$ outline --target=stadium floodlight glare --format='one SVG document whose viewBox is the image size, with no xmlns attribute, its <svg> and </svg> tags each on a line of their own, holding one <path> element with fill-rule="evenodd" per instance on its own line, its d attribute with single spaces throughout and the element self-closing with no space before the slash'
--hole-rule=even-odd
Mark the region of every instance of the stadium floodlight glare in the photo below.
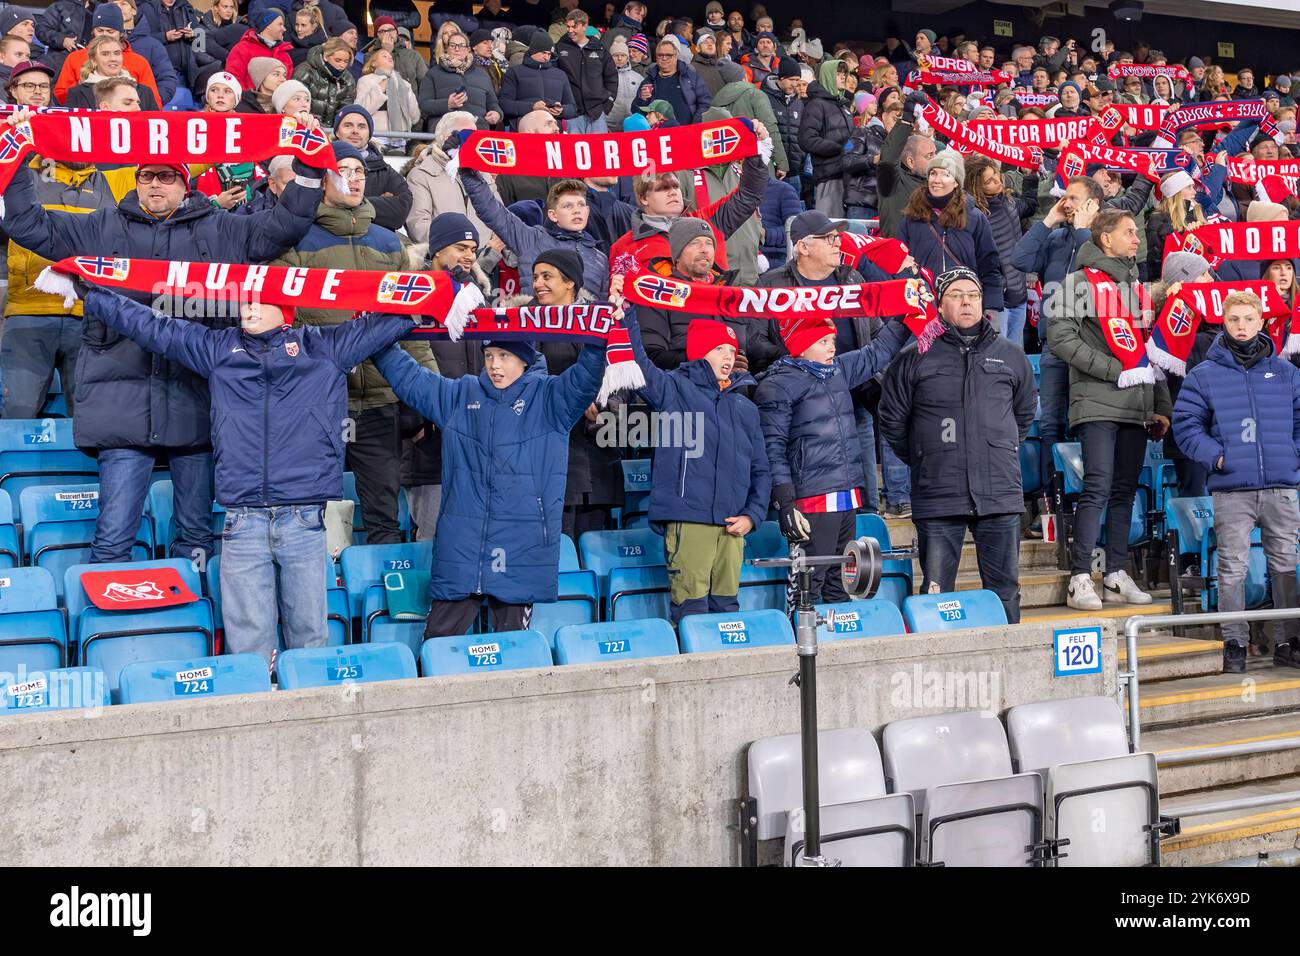
<svg viewBox="0 0 1300 956">
<path fill-rule="evenodd" d="M 1135 22 L 1141 20 L 1144 10 L 1142 0 L 1114 0 L 1108 7 L 1117 20 Z"/>
</svg>

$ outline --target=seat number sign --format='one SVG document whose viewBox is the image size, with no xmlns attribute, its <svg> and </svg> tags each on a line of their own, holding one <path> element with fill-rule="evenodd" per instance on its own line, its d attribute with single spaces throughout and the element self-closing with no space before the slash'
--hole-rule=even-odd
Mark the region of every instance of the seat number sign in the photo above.
<svg viewBox="0 0 1300 956">
<path fill-rule="evenodd" d="M 1101 627 L 1089 628 L 1057 629 L 1053 630 L 1054 658 L 1054 676 L 1076 676 L 1101 673 Z"/>
<path fill-rule="evenodd" d="M 963 608 L 961 602 L 957 600 L 937 602 L 936 608 L 940 618 L 944 622 L 956 622 L 966 620 L 966 613 Z"/>
<path fill-rule="evenodd" d="M 720 640 L 723 645 L 741 645 L 749 643 L 749 638 L 744 621 L 721 621 L 718 625 Z"/>
<path fill-rule="evenodd" d="M 176 672 L 174 683 L 174 693 L 178 696 L 189 696 L 209 694 L 213 693 L 215 688 L 214 673 L 212 667 L 203 667 Z"/>
<path fill-rule="evenodd" d="M 469 645 L 466 651 L 470 667 L 488 667 L 500 665 L 502 661 L 501 649 L 498 642 Z"/>
</svg>

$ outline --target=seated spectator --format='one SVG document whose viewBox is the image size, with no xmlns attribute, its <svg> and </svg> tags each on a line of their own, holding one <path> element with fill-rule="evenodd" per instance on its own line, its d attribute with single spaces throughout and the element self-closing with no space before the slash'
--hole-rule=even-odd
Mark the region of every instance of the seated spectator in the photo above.
<svg viewBox="0 0 1300 956">
<path fill-rule="evenodd" d="M 270 7 L 250 14 L 251 27 L 235 45 L 226 61 L 226 68 L 244 88 L 252 88 L 254 84 L 248 73 L 248 62 L 257 57 L 271 57 L 280 61 L 291 74 L 295 68 L 290 53 L 293 44 L 284 39 L 286 27 L 283 13 L 278 8 Z"/>
<path fill-rule="evenodd" d="M 28 46 L 28 55 L 22 59 L 29 59 L 31 55 L 46 56 L 47 48 L 36 36 L 34 15 L 30 11 L 12 4 L 0 14 L 0 38 L 12 38 L 23 41 Z"/>
<path fill-rule="evenodd" d="M 54 74 L 52 68 L 41 62 L 24 61 L 14 65 L 5 84 L 4 92 L 6 101 L 15 105 L 37 109 L 50 104 Z"/>
<path fill-rule="evenodd" d="M 1172 236 L 1180 240 L 1188 233 L 1207 222 L 1205 214 L 1197 200 L 1198 188 L 1192 177 L 1181 169 L 1164 175 L 1160 184 L 1160 201 L 1146 222 L 1147 268 L 1149 276 L 1160 275 L 1163 259 L 1168 251 L 1173 251 L 1169 242 Z"/>
<path fill-rule="evenodd" d="M 55 85 L 55 96 L 59 103 L 72 107 L 93 108 L 93 98 L 83 93 L 78 103 L 70 103 L 67 99 L 74 86 L 86 81 L 87 72 L 84 68 L 96 52 L 102 51 L 90 68 L 101 79 L 126 73 L 143 88 L 147 88 L 151 96 L 140 95 L 142 102 L 156 104 L 145 109 L 157 109 L 167 101 L 162 99 L 149 62 L 138 54 L 131 51 L 125 37 L 121 10 L 114 3 L 101 3 L 95 9 L 90 41 L 84 49 L 73 49 L 64 60 Z M 95 41 L 101 38 L 112 40 L 116 43 L 97 45 Z"/>
<path fill-rule="evenodd" d="M 306 60 L 294 70 L 292 77 L 306 86 L 311 95 L 311 110 L 324 124 L 332 125 L 340 108 L 354 101 L 357 89 L 356 82 L 349 69 L 354 51 L 343 39 L 334 37 L 321 46 L 312 49 Z"/>
<path fill-rule="evenodd" d="M 1205 361 L 1189 371 L 1173 411 L 1174 431 L 1182 450 L 1208 471 L 1208 486 L 1213 495 L 1219 612 L 1227 613 L 1245 610 L 1245 584 L 1252 531 L 1259 527 L 1267 561 L 1273 608 L 1297 608 L 1296 542 L 1300 527 L 1296 487 L 1300 480 L 1296 449 L 1300 436 L 1300 371 L 1276 354 L 1270 337 L 1263 333 L 1262 303 L 1252 292 L 1231 292 L 1223 302 L 1223 330 L 1210 348 Z M 1244 620 L 1223 620 L 1224 672 L 1244 673 L 1249 626 Z M 1300 667 L 1300 622 L 1291 619 L 1279 624 L 1273 662 L 1277 666 Z"/>
<path fill-rule="evenodd" d="M 984 308 L 994 316 L 1004 308 L 1003 288 L 1005 284 L 999 255 L 988 220 L 962 188 L 965 177 L 965 165 L 961 155 L 952 149 L 946 149 L 933 157 L 927 166 L 926 186 L 916 188 L 904 211 L 897 238 L 905 243 L 919 266 L 937 276 L 959 266 L 971 269 L 980 277 Z"/>
<path fill-rule="evenodd" d="M 879 157 L 886 138 L 901 116 L 903 109 L 901 101 L 894 97 L 868 121 L 854 130 L 845 146 L 843 173 L 846 215 L 854 219 L 872 219 L 878 216 L 878 198 L 877 185 Z"/>
<path fill-rule="evenodd" d="M 273 94 L 288 78 L 288 73 L 283 63 L 273 57 L 256 57 L 248 63 L 248 71 L 250 78 L 255 85 L 250 89 L 244 89 L 234 111 L 242 113 L 257 113 L 268 114 L 276 112 L 272 103 Z"/>
<path fill-rule="evenodd" d="M 87 50 L 87 56 L 81 66 L 81 79 L 77 85 L 68 90 L 63 104 L 70 108 L 97 109 L 100 95 L 97 84 L 110 80 L 119 80 L 130 84 L 135 88 L 140 110 L 159 110 L 159 104 L 154 91 L 150 86 L 140 83 L 123 67 L 123 51 L 121 41 L 112 36 L 98 36 L 92 40 Z"/>
<path fill-rule="evenodd" d="M 375 222 L 378 226 L 395 231 L 402 228 L 412 205 L 411 190 L 406 180 L 387 163 L 377 142 L 372 139 L 372 117 L 362 105 L 346 105 L 337 113 L 334 126 L 336 140 L 349 143 L 363 153 L 366 174 L 364 196 L 375 209 Z"/>
<path fill-rule="evenodd" d="M 877 164 L 877 187 L 880 234 L 892 238 L 898 237 L 904 210 L 917 189 L 927 183 L 927 167 L 937 151 L 933 139 L 916 134 L 914 110 L 919 105 L 923 105 L 929 100 L 921 91 L 914 91 L 906 96 L 901 115 L 887 135 L 882 145 Z"/>
<path fill-rule="evenodd" d="M 401 132 L 414 129 L 419 124 L 419 105 L 414 90 L 396 70 L 392 53 L 382 48 L 372 50 L 363 67 L 361 79 L 357 82 L 356 103 L 370 111 L 376 130 Z M 385 140 L 388 151 L 404 152 L 402 140 Z"/>
<path fill-rule="evenodd" d="M 294 14 L 294 30 L 290 40 L 292 47 L 289 53 L 294 69 L 305 62 L 311 50 L 324 44 L 329 38 L 320 9 L 313 5 L 301 6 Z"/>
<path fill-rule="evenodd" d="M 902 353 L 885 374 L 879 412 L 884 438 L 911 470 L 912 520 L 917 528 L 922 576 L 921 593 L 946 593 L 955 591 L 966 533 L 973 536 L 982 586 L 998 595 L 1010 624 L 1020 621 L 1019 549 L 1021 516 L 1024 510 L 1019 451 L 1036 414 L 1036 393 L 1032 367 L 1020 346 L 999 335 L 986 317 L 977 274 L 963 266 L 940 275 L 935 284 L 944 331 L 924 354 L 913 348 Z"/>
<path fill-rule="evenodd" d="M 30 45 L 21 37 L 10 35 L 0 37 L 0 87 L 8 84 L 12 69 L 16 64 L 28 62 L 31 58 Z M 8 102 L 3 93 L 0 93 L 0 102 Z"/>
<path fill-rule="evenodd" d="M 486 73 L 474 65 L 468 40 L 461 32 L 450 33 L 442 54 L 426 73 L 420 84 L 418 96 L 422 116 L 427 131 L 432 131 L 443 114 L 455 110 L 470 111 L 483 126 L 493 126 L 503 119 L 496 94 Z"/>
<path fill-rule="evenodd" d="M 230 113 L 234 112 L 242 92 L 235 78 L 227 72 L 214 73 L 208 80 L 205 93 L 203 112 L 222 113 Z"/>
<path fill-rule="evenodd" d="M 518 129 L 519 119 L 534 111 L 546 111 L 557 120 L 574 118 L 577 111 L 576 103 L 566 74 L 552 62 L 553 47 L 549 38 L 543 31 L 535 31 L 530 40 L 528 50 L 519 64 L 509 68 L 504 77 L 500 88 L 499 101 L 506 123 Z"/>
<path fill-rule="evenodd" d="M 431 222 L 441 215 L 454 214 L 467 216 L 485 246 L 494 236 L 475 212 L 459 177 L 445 173 L 449 157 L 443 146 L 459 131 L 475 129 L 476 123 L 474 115 L 461 111 L 454 111 L 443 115 L 436 128 L 434 141 L 426 145 L 406 169 L 405 174 L 412 196 L 412 204 L 405 223 L 407 235 L 417 243 L 427 241 Z M 494 181 L 487 186 L 498 198 L 497 185 Z"/>
<path fill-rule="evenodd" d="M 124 48 L 142 57 L 149 65 L 159 97 L 159 103 L 165 105 L 171 104 L 178 88 L 178 75 L 162 43 L 152 34 L 150 26 L 145 20 L 137 18 L 136 0 L 113 0 L 123 17 L 123 28 L 120 37 L 124 42 Z"/>
<path fill-rule="evenodd" d="M 306 86 L 299 81 L 290 79 L 280 84 L 272 95 L 273 112 L 290 116 L 304 123 L 318 122 L 311 111 L 311 96 Z"/>
</svg>

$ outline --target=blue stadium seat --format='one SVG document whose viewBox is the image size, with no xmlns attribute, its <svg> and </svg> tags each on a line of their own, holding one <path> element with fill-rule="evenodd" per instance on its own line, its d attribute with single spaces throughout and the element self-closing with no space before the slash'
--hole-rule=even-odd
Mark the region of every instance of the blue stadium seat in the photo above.
<svg viewBox="0 0 1300 956">
<path fill-rule="evenodd" d="M 580 536 L 578 546 L 583 568 L 594 571 L 597 576 L 601 597 L 608 595 L 609 574 L 614 568 L 654 565 L 666 565 L 664 538 L 646 527 L 619 531 L 589 531 Z"/>
<path fill-rule="evenodd" d="M 1209 496 L 1166 497 L 1164 509 L 1167 547 L 1176 551 L 1171 564 L 1171 597 L 1175 613 L 1183 613 L 1185 589 L 1199 589 L 1202 611 L 1217 610 L 1217 550 L 1213 527 L 1213 498 Z M 1247 560 L 1246 608 L 1259 607 L 1268 599 L 1267 566 L 1260 531 L 1256 527 L 1250 536 L 1250 553 Z M 1183 573 L 1193 567 L 1196 573 Z"/>
<path fill-rule="evenodd" d="M 781 533 L 779 523 L 775 521 L 765 521 L 744 537 L 744 559 L 773 558 L 787 557 L 789 553 L 789 544 Z"/>
<path fill-rule="evenodd" d="M 81 665 L 99 667 L 104 671 L 112 694 L 117 699 L 120 672 L 128 663 L 164 660 L 190 660 L 212 655 L 214 645 L 215 625 L 211 601 L 205 597 L 187 604 L 143 610 L 100 610 L 89 601 L 81 584 L 81 574 L 86 571 L 107 571 L 120 566 L 135 570 L 166 567 L 175 569 L 192 593 L 200 596 L 203 592 L 198 573 L 190 561 L 181 558 L 135 562 L 125 565 L 104 564 L 71 566 L 65 573 L 65 594 L 70 638 L 76 643 Z"/>
<path fill-rule="evenodd" d="M 343 581 L 349 597 L 352 617 L 361 617 L 363 599 L 368 587 L 382 584 L 384 572 L 398 570 L 430 571 L 432 564 L 433 541 L 419 541 L 406 543 L 375 545 L 355 544 L 343 550 L 340 557 Z"/>
<path fill-rule="evenodd" d="M 673 656 L 679 654 L 677 639 L 670 624 L 661 618 L 567 626 L 560 629 L 555 637 L 555 660 L 557 664 L 596 663 L 664 656 Z"/>
<path fill-rule="evenodd" d="M 125 704 L 182 700 L 200 700 L 210 697 L 271 691 L 271 683 L 266 661 L 258 654 L 234 654 L 171 660 L 139 661 L 123 666 L 120 677 L 120 702 Z"/>
<path fill-rule="evenodd" d="M 562 533 L 560 545 L 559 573 L 581 570 L 576 546 L 570 536 Z"/>
<path fill-rule="evenodd" d="M 56 583 L 56 589 L 61 589 L 66 570 L 71 566 L 89 561 L 92 541 L 99 512 L 99 485 L 35 485 L 24 488 L 20 495 L 25 564 L 49 568 Z M 133 559 L 146 560 L 152 555 L 148 542 L 152 535 L 148 522 L 142 518 L 137 540 L 132 550 Z"/>
<path fill-rule="evenodd" d="M 1139 475 L 1139 485 L 1149 490 L 1151 511 L 1163 513 L 1166 499 L 1177 496 L 1178 487 L 1176 470 L 1174 462 L 1165 457 L 1163 441 L 1148 441 L 1143 465 Z"/>
<path fill-rule="evenodd" d="M 597 579 L 594 571 L 586 570 L 559 572 L 558 599 L 554 602 L 534 604 L 528 627 L 544 635 L 550 646 L 553 646 L 555 632 L 562 626 L 595 622 L 599 617 L 599 600 Z"/>
<path fill-rule="evenodd" d="M 417 653 L 424 636 L 425 620 L 394 620 L 388 616 L 388 595 L 382 583 L 367 586 L 363 599 L 360 618 L 361 641 L 365 643 L 379 643 L 396 642 L 404 644 L 413 655 Z M 471 624 L 471 632 L 477 627 Z"/>
<path fill-rule="evenodd" d="M 417 677 L 416 662 L 408 647 L 403 643 L 388 642 L 379 644 L 292 649 L 283 651 L 275 657 L 279 689 L 288 690 L 309 687 L 333 686 L 345 683 L 364 683 Z"/>
<path fill-rule="evenodd" d="M 651 487 L 651 474 L 652 458 L 624 459 L 621 463 L 624 480 L 624 502 L 620 516 L 620 526 L 625 529 L 640 526 L 633 523 L 638 519 L 646 519 Z"/>
<path fill-rule="evenodd" d="M 1041 467 L 1041 440 L 1027 437 L 1019 446 L 1019 458 L 1023 493 L 1027 495 L 1036 494 L 1043 490 L 1044 484 Z"/>
<path fill-rule="evenodd" d="M 345 470 L 343 477 L 344 488 L 343 493 L 344 499 L 350 500 L 354 503 L 353 518 L 353 545 L 366 544 L 366 532 L 360 499 L 356 487 L 355 473 Z"/>
<path fill-rule="evenodd" d="M 956 630 L 1007 624 L 1006 611 L 995 593 L 987 590 L 970 590 L 943 594 L 911 595 L 904 601 L 903 614 L 909 632 L 926 632 Z"/>
<path fill-rule="evenodd" d="M 818 626 L 818 641 L 824 641 L 899 635 L 906 633 L 903 616 L 895 605 L 887 600 L 876 599 L 833 604 L 819 604 L 815 606 L 819 615 L 834 610 L 836 619 L 833 625 L 823 623 Z"/>
<path fill-rule="evenodd" d="M 0 573 L 0 672 L 15 674 L 61 668 L 67 663 L 67 634 L 64 614 L 58 608 L 55 582 L 48 569 L 22 567 L 7 569 Z"/>
<path fill-rule="evenodd" d="M 626 621 L 648 618 L 668 618 L 670 611 L 670 598 L 667 568 L 663 566 L 642 566 L 638 567 L 618 567 L 611 570 L 609 578 L 609 594 L 607 618 L 613 621 Z"/>
<path fill-rule="evenodd" d="M 9 493 L 0 489 L 0 569 L 17 567 L 21 563 L 20 548 L 17 530 L 15 523 L 12 502 Z"/>
<path fill-rule="evenodd" d="M 60 484 L 96 483 L 98 479 L 98 463 L 75 447 L 72 434 L 72 420 L 48 418 L 27 420 L 21 419 L 0 420 L 0 488 L 17 498 L 25 487 L 44 484 Z"/>
<path fill-rule="evenodd" d="M 737 599 L 740 611 L 756 611 L 768 609 L 784 612 L 786 607 L 786 595 L 788 579 L 787 569 L 780 567 L 757 567 L 747 564 L 742 565 Z"/>
<path fill-rule="evenodd" d="M 75 667 L 30 672 L 20 675 L 0 672 L 0 706 L 5 714 L 17 715 L 71 709 L 82 709 L 109 706 L 110 702 L 107 680 L 99 668 Z"/>
<path fill-rule="evenodd" d="M 794 638 L 789 620 L 781 611 L 765 609 L 734 614 L 711 614 L 686 616 L 680 623 L 679 630 L 681 647 L 684 653 L 737 650 L 743 648 L 794 644 Z"/>
<path fill-rule="evenodd" d="M 1052 452 L 1055 469 L 1063 475 L 1064 481 L 1064 490 L 1067 495 L 1077 495 L 1082 493 L 1084 470 L 1080 443 L 1076 442 L 1054 444 Z"/>
<path fill-rule="evenodd" d="M 145 516 L 149 519 L 152 529 L 155 548 L 165 550 L 169 547 L 174 535 L 174 489 L 171 479 L 154 481 L 150 486 L 146 501 Z"/>
<path fill-rule="evenodd" d="M 431 638 L 424 641 L 420 655 L 421 672 L 425 677 L 498 671 L 552 666 L 552 660 L 550 647 L 545 636 L 533 629 L 472 636 Z"/>
<path fill-rule="evenodd" d="M 415 531 L 405 487 L 399 487 L 398 498 L 398 525 L 401 532 L 403 541 L 412 541 Z"/>
</svg>

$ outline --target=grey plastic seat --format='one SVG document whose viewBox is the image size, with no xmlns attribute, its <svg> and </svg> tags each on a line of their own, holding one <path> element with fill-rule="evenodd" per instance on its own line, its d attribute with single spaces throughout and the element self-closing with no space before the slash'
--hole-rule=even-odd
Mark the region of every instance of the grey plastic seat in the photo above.
<svg viewBox="0 0 1300 956">
<path fill-rule="evenodd" d="M 842 866 L 863 867 L 907 867 L 915 864 L 914 802 L 910 793 L 886 795 L 872 799 L 850 803 L 821 806 L 820 825 L 823 855 L 838 860 Z M 802 808 L 797 808 L 787 815 L 784 858 L 787 866 L 792 865 L 796 854 L 802 855 L 803 841 Z"/>
<path fill-rule="evenodd" d="M 882 747 L 885 775 L 891 792 L 911 792 L 916 800 L 917 814 L 924 814 L 927 790 L 945 784 L 1010 776 L 1012 769 L 1006 734 L 999 719 L 974 711 L 969 711 L 893 721 L 885 727 L 882 736 Z"/>
<path fill-rule="evenodd" d="M 1007 712 L 1006 721 L 1010 750 L 1016 770 L 1045 773 L 1051 767 L 1061 764 L 1082 762 L 1126 755 L 1129 751 L 1126 727 L 1123 714 L 1115 698 L 1099 696 L 1047 701 L 1014 706 Z"/>
<path fill-rule="evenodd" d="M 1057 866 L 1133 867 L 1159 864 L 1159 843 L 1151 828 L 1159 824 L 1159 795 L 1155 755 L 1149 753 L 1138 753 L 1054 766 L 1047 772 L 1045 832 L 1050 838 L 1070 840 L 1069 844 L 1061 848 Z"/>
<path fill-rule="evenodd" d="M 1037 773 L 1029 773 L 992 779 L 935 786 L 929 791 L 922 832 L 922 858 L 931 863 L 941 863 L 946 866 L 1010 867 L 1032 865 L 1034 857 L 1031 847 L 1041 841 L 1043 816 L 1043 781 Z"/>
</svg>

